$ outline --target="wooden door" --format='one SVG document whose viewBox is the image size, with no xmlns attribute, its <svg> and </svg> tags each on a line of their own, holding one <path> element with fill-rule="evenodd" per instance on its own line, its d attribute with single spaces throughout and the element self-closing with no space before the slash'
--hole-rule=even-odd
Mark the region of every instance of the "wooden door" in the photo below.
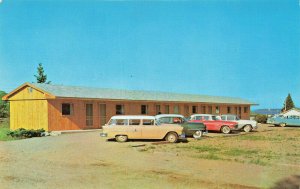
<svg viewBox="0 0 300 189">
<path fill-rule="evenodd" d="M 103 126 L 107 123 L 106 116 L 106 104 L 99 104 L 99 116 L 100 114 L 99 119 L 100 119 L 99 123 L 100 123 L 99 127 L 102 128 L 102 126 Z"/>
</svg>

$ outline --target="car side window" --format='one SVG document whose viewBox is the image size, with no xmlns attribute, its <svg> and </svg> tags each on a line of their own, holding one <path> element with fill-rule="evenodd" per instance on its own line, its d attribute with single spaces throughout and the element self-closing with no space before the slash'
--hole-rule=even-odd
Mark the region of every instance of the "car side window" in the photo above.
<svg viewBox="0 0 300 189">
<path fill-rule="evenodd" d="M 154 125 L 154 120 L 150 119 L 144 119 L 143 121 L 143 125 Z"/>
<path fill-rule="evenodd" d="M 205 120 L 209 120 L 209 116 L 203 116 L 204 121 Z"/>
<path fill-rule="evenodd" d="M 129 125 L 140 125 L 141 120 L 139 119 L 130 119 L 129 121 Z"/>
<path fill-rule="evenodd" d="M 223 120 L 226 120 L 226 116 L 221 116 L 222 121 Z"/>
<path fill-rule="evenodd" d="M 227 120 L 232 121 L 236 120 L 235 119 L 235 117 L 233 116 L 229 116 L 228 115 Z"/>
<path fill-rule="evenodd" d="M 128 120 L 126 119 L 116 119 L 116 125 L 127 125 L 128 124 Z"/>
<path fill-rule="evenodd" d="M 172 123 L 171 120 L 171 118 L 167 117 L 163 117 L 159 119 L 160 123 L 169 123 L 167 124 Z"/>
</svg>

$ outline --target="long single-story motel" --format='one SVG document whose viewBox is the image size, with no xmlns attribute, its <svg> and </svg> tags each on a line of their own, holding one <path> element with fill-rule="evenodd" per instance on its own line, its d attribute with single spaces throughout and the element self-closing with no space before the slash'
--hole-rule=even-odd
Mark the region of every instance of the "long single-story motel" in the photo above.
<svg viewBox="0 0 300 189">
<path fill-rule="evenodd" d="M 120 114 L 133 115 L 155 115 L 161 113 L 178 113 L 187 116 L 197 113 L 220 114 L 236 114 L 245 119 L 249 119 L 250 115 L 250 107 L 253 103 L 243 99 L 237 98 L 213 96 L 184 94 L 148 91 L 124 90 L 79 87 L 47 84 L 25 83 L 2 98 L 10 102 L 10 126 L 12 130 L 20 128 L 33 129 L 38 129 L 43 128 L 50 131 L 65 130 L 94 129 L 99 128 L 107 122 L 111 116 Z"/>
</svg>

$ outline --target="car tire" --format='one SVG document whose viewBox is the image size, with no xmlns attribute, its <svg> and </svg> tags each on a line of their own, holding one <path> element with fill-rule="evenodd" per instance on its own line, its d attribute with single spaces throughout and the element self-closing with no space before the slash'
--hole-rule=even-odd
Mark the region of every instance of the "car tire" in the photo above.
<svg viewBox="0 0 300 189">
<path fill-rule="evenodd" d="M 229 134 L 231 131 L 231 130 L 229 126 L 225 125 L 226 126 L 222 126 L 221 131 L 221 132 L 225 134 Z"/>
<path fill-rule="evenodd" d="M 167 134 L 165 138 L 165 140 L 171 143 L 176 143 L 178 139 L 178 137 L 176 133 L 172 132 L 171 132 Z"/>
<path fill-rule="evenodd" d="M 198 139 L 200 139 L 203 135 L 203 131 L 199 130 L 200 131 L 196 131 L 193 135 L 193 138 Z"/>
<path fill-rule="evenodd" d="M 279 126 L 281 127 L 285 127 L 286 125 L 286 123 L 280 123 Z"/>
<path fill-rule="evenodd" d="M 116 141 L 119 142 L 126 142 L 128 139 L 129 138 L 125 135 L 120 135 L 116 136 Z"/>
<path fill-rule="evenodd" d="M 243 127 L 243 131 L 246 132 L 251 132 L 252 130 L 252 126 L 250 125 L 246 125 Z"/>
</svg>

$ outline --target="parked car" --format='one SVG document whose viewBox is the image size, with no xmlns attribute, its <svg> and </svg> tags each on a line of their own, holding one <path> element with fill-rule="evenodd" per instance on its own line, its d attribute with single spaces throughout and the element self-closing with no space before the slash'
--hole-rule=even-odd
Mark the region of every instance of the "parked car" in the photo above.
<svg viewBox="0 0 300 189">
<path fill-rule="evenodd" d="M 225 121 L 233 121 L 238 123 L 238 128 L 236 129 L 240 130 L 243 130 L 245 132 L 249 132 L 253 130 L 258 128 L 257 123 L 256 121 L 252 120 L 241 120 L 237 115 L 231 114 L 223 114 L 222 116 L 221 114 L 221 119 Z"/>
<path fill-rule="evenodd" d="M 270 118 L 268 118 L 267 123 L 272 124 L 276 126 L 278 126 L 278 125 L 282 127 L 289 126 L 300 126 L 300 116 L 292 115 L 288 116 L 280 115 L 276 115 Z"/>
<path fill-rule="evenodd" d="M 186 136 L 192 136 L 197 139 L 201 138 L 204 133 L 207 133 L 206 127 L 203 123 L 193 122 L 188 122 L 188 121 L 183 115 L 177 114 L 160 114 L 155 116 L 156 120 L 158 121 L 162 124 L 176 124 L 181 126 L 185 129 L 183 130 Z"/>
<path fill-rule="evenodd" d="M 184 139 L 185 135 L 183 131 L 183 127 L 179 125 L 169 124 L 162 124 L 157 121 L 154 116 L 127 116 L 124 115 L 120 116 L 113 116 L 106 125 L 102 127 L 103 129 L 102 134 L 101 132 L 99 136 L 111 138 L 115 138 L 119 142 L 125 142 L 129 139 L 165 139 L 166 141 L 174 143 L 178 141 L 178 139 Z"/>
<path fill-rule="evenodd" d="M 217 116 L 209 114 L 193 114 L 195 115 L 191 115 L 189 121 L 192 122 L 200 122 L 206 125 L 207 130 L 210 131 L 219 131 L 223 133 L 228 134 L 233 130 L 237 130 L 238 124 L 237 122 L 228 121 L 224 121 L 219 118 L 217 118 Z"/>
</svg>

